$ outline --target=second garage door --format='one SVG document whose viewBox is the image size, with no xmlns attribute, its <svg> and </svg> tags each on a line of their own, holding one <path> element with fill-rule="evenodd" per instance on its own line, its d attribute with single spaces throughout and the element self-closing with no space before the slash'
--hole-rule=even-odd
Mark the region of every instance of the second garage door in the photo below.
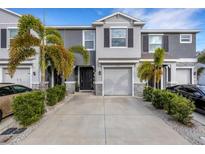
<svg viewBox="0 0 205 154">
<path fill-rule="evenodd" d="M 125 96 L 131 96 L 132 94 L 132 69 L 130 68 L 104 68 L 104 95 L 107 96 L 120 96 L 118 95 Z"/>
<path fill-rule="evenodd" d="M 183 68 L 177 68 L 176 71 L 176 80 L 177 84 L 191 84 L 191 69 L 185 68 L 187 69 Z"/>
<path fill-rule="evenodd" d="M 20 68 L 16 69 L 16 71 L 12 78 L 10 76 L 8 72 L 8 69 L 3 69 L 3 82 L 14 83 L 19 84 L 30 87 L 30 69 L 28 68 Z"/>
</svg>

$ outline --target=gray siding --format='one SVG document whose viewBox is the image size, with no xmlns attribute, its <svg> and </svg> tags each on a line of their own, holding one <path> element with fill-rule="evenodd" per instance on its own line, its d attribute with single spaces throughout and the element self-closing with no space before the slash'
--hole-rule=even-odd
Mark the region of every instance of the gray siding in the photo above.
<svg viewBox="0 0 205 154">
<path fill-rule="evenodd" d="M 196 34 L 192 34 L 192 43 L 180 43 L 180 34 L 178 33 L 169 33 L 165 34 L 168 36 L 168 52 L 166 54 L 166 58 L 174 59 L 177 58 L 195 58 L 196 56 Z M 152 58 L 152 56 L 153 54 L 147 52 L 143 52 L 143 47 L 142 49 L 142 58 Z M 142 36 L 143 36 L 147 34 L 143 33 Z M 143 41 L 141 41 L 142 46 L 143 45 Z M 140 37 L 142 38 L 144 37 Z"/>
<path fill-rule="evenodd" d="M 59 30 L 64 40 L 64 44 L 66 48 L 69 48 L 75 45 L 81 45 L 83 44 L 82 40 L 83 30 L 73 30 L 66 29 L 62 30 Z M 96 59 L 96 55 L 95 51 L 88 51 L 90 56 L 90 60 L 89 65 L 91 65 L 95 67 Z M 75 65 L 84 65 L 82 56 L 81 55 L 76 53 L 75 56 Z"/>
</svg>

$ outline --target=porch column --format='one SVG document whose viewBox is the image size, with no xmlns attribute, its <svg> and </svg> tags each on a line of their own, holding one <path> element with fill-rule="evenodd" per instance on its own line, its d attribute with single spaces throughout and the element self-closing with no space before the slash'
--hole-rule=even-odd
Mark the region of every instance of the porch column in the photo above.
<svg viewBox="0 0 205 154">
<path fill-rule="evenodd" d="M 0 68 L 0 83 L 3 82 L 3 70 L 4 69 Z"/>
<path fill-rule="evenodd" d="M 51 69 L 51 87 L 54 87 L 54 71 L 55 70 Z"/>
<path fill-rule="evenodd" d="M 175 85 L 176 83 L 176 63 L 172 63 L 171 66 L 171 82 L 170 83 L 171 85 Z"/>
</svg>

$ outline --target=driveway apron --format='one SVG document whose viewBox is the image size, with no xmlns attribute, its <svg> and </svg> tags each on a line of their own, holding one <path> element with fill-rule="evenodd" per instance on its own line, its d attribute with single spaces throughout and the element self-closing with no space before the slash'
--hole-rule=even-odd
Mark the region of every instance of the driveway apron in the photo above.
<svg viewBox="0 0 205 154">
<path fill-rule="evenodd" d="M 19 144 L 188 144 L 190 143 L 186 140 L 154 114 L 152 111 L 141 103 L 141 100 L 134 97 L 110 97 L 96 96 L 92 94 L 88 93 L 82 94 L 76 94 L 70 101 L 66 103 L 57 110 L 52 114 L 48 115 L 48 119 L 44 122 L 37 128 L 27 137 Z"/>
</svg>

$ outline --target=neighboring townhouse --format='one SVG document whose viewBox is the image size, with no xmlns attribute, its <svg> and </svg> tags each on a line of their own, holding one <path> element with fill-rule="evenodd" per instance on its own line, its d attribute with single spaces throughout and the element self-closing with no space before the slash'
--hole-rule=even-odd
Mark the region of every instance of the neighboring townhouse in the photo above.
<svg viewBox="0 0 205 154">
<path fill-rule="evenodd" d="M 13 77 L 13 78 L 10 77 L 8 73 L 8 63 L 9 53 L 10 41 L 14 38 L 17 33 L 17 27 L 18 19 L 22 16 L 14 12 L 10 11 L 6 9 L 0 9 L 0 83 L 3 82 L 16 83 L 24 85 L 30 87 L 35 88 L 39 88 L 40 78 L 39 63 L 38 58 L 38 54 L 34 57 L 24 62 L 19 66 L 17 67 L 16 72 Z"/>
<path fill-rule="evenodd" d="M 78 54 L 75 54 L 76 58 L 74 71 L 71 76 L 67 79 L 66 84 L 69 92 L 74 92 L 76 87 L 79 86 L 80 90 L 94 91 L 98 95 L 106 96 L 109 95 L 124 95 L 135 96 L 142 92 L 145 83 L 140 82 L 137 76 L 137 66 L 144 61 L 153 61 L 153 53 L 156 48 L 164 48 L 166 51 L 165 60 L 163 66 L 163 74 L 161 78 L 161 88 L 177 84 L 196 84 L 196 76 L 195 65 L 197 61 L 196 58 L 196 33 L 200 32 L 197 30 L 175 29 L 170 30 L 160 29 L 150 30 L 152 29 L 143 29 L 143 25 L 147 24 L 143 21 L 127 15 L 123 13 L 117 12 L 96 21 L 92 23 L 92 26 L 50 26 L 58 29 L 61 33 L 64 40 L 65 47 L 69 48 L 74 45 L 83 45 L 88 51 L 90 55 L 90 64 L 84 65 L 82 56 Z M 10 23 L 16 23 L 19 15 L 6 10 L 0 10 L 1 42 L 0 65 L 0 82 L 14 82 L 22 84 L 28 83 L 33 87 L 40 83 L 40 76 L 38 62 L 38 56 L 25 62 L 18 68 L 14 78 L 10 78 L 7 73 L 8 51 L 9 39 L 12 39 L 10 27 L 14 27 L 17 25 L 7 24 Z M 48 71 L 47 76 L 52 85 L 57 82 L 58 78 Z M 25 76 L 21 74 L 26 74 L 30 77 Z"/>
</svg>

